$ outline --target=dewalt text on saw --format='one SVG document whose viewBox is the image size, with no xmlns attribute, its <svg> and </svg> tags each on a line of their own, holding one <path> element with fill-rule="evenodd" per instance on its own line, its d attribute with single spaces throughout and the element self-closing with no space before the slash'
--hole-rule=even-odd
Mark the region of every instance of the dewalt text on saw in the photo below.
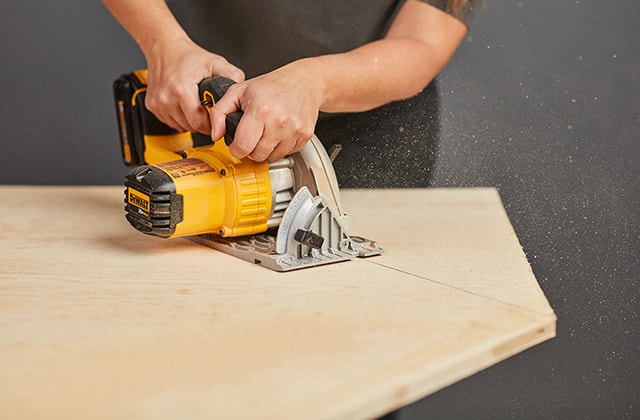
<svg viewBox="0 0 640 420">
<path fill-rule="evenodd" d="M 317 137 L 313 136 L 302 150 L 275 162 L 256 162 L 247 158 L 237 159 L 230 154 L 228 148 L 242 113 L 238 112 L 227 117 L 227 132 L 223 141 L 201 142 L 190 132 L 181 133 L 163 124 L 144 106 L 147 72 L 142 70 L 120 76 L 113 84 L 124 163 L 134 168 L 126 175 L 125 188 L 126 218 L 134 228 L 144 233 L 165 238 L 188 237 L 216 249 L 277 271 L 285 271 L 380 254 L 382 250 L 375 242 L 348 234 L 348 215 L 343 211 L 337 181 L 330 158 Z M 221 76 L 202 80 L 199 86 L 200 101 L 209 109 L 234 82 Z"/>
</svg>

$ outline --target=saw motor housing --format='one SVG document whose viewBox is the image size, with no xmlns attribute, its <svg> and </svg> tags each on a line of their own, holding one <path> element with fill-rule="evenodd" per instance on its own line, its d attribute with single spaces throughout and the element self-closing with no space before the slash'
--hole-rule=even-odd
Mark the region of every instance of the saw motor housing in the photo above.
<svg viewBox="0 0 640 420">
<path fill-rule="evenodd" d="M 199 145 L 192 133 L 180 133 L 163 124 L 144 107 L 146 88 L 146 71 L 137 71 L 120 77 L 113 83 L 124 163 L 134 168 L 126 175 L 125 188 L 126 218 L 134 228 L 144 233 L 165 238 L 189 237 L 203 244 L 277 271 L 285 271 L 383 253 L 376 242 L 348 235 L 348 217 L 342 210 L 337 182 L 331 161 L 318 138 L 314 135 L 302 150 L 275 162 L 256 162 L 249 159 L 237 159 L 229 153 L 228 145 L 233 140 L 230 136 L 212 143 Z M 223 78 L 211 78 L 200 83 L 200 100 L 208 107 L 212 106 L 233 82 Z M 240 114 L 227 119 L 227 132 L 234 131 L 229 125 L 239 122 Z"/>
</svg>

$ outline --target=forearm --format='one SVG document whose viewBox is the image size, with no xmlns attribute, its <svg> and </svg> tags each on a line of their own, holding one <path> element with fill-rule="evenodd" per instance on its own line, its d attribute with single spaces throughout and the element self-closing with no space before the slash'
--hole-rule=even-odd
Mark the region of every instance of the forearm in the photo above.
<svg viewBox="0 0 640 420">
<path fill-rule="evenodd" d="M 322 93 L 320 110 L 324 112 L 360 112 L 375 108 L 395 100 L 408 98 L 420 92 L 437 74 L 443 65 L 432 59 L 433 55 L 428 48 L 411 39 L 379 40 L 348 53 L 311 58 L 292 63 L 291 66 L 300 68 L 303 73 L 318 80 Z"/>
<path fill-rule="evenodd" d="M 186 33 L 174 17 L 164 0 L 102 0 L 105 6 L 132 37 L 147 57 L 153 53 L 154 49 L 165 42 L 185 40 L 189 39 Z"/>
<path fill-rule="evenodd" d="M 320 110 L 327 112 L 356 112 L 368 110 L 395 100 L 404 99 L 415 95 L 425 88 L 449 61 L 467 31 L 467 27 L 461 22 L 441 11 L 427 4 L 410 0 L 404 5 L 387 35 L 384 39 L 370 43 L 346 53 L 309 58 L 291 64 L 303 73 L 315 79 L 321 91 Z"/>
</svg>

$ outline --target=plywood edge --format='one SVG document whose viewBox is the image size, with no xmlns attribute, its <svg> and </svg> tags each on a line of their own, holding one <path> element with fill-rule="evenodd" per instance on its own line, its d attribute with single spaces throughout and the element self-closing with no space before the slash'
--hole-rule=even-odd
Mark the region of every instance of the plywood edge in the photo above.
<svg viewBox="0 0 640 420">
<path fill-rule="evenodd" d="M 483 346 L 473 346 L 466 350 L 453 355 L 435 369 L 425 359 L 422 352 L 418 353 L 408 362 L 414 365 L 408 370 L 405 365 L 402 373 L 389 376 L 389 381 L 384 384 L 378 383 L 357 397 L 345 400 L 345 405 L 332 406 L 321 419 L 368 419 L 377 418 L 428 396 L 509 358 L 514 355 L 554 338 L 556 334 L 556 315 L 538 316 L 538 321 L 528 327 Z"/>
</svg>

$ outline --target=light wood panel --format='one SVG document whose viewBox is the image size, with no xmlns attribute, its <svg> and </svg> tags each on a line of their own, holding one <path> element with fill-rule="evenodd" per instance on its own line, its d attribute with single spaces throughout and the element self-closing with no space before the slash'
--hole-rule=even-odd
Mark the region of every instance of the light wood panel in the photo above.
<svg viewBox="0 0 640 420">
<path fill-rule="evenodd" d="M 377 239 L 387 252 L 382 256 L 279 274 L 182 239 L 164 240 L 139 234 L 124 221 L 122 187 L 28 187 L 0 186 L 0 362 L 0 418 L 135 419 L 212 418 L 370 418 L 398 408 L 555 335 L 555 316 L 536 282 L 494 189 L 432 190 L 344 190 L 343 201 L 352 218 L 352 233 Z"/>
</svg>

